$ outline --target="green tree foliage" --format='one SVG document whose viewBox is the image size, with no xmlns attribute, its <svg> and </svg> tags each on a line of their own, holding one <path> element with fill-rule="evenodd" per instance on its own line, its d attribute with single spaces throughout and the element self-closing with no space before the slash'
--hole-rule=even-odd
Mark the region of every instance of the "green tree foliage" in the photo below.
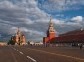
<svg viewBox="0 0 84 62">
<path fill-rule="evenodd" d="M 9 40 L 8 45 L 11 45 L 9 44 L 14 45 L 15 45 L 15 41 L 11 40 Z"/>
<path fill-rule="evenodd" d="M 27 43 L 30 44 L 29 40 Z"/>
</svg>

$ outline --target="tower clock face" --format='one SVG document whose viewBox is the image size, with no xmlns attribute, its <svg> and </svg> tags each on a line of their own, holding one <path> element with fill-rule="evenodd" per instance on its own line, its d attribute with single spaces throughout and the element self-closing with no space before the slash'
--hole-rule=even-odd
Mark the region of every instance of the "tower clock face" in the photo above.
<svg viewBox="0 0 84 62">
<path fill-rule="evenodd" d="M 50 27 L 49 30 L 49 32 L 54 32 L 55 31 L 53 27 Z"/>
</svg>

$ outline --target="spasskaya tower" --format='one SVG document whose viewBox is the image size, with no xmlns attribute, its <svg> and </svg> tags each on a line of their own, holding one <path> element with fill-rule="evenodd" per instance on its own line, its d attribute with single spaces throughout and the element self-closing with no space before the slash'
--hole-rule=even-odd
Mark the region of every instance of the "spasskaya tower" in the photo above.
<svg viewBox="0 0 84 62">
<path fill-rule="evenodd" d="M 51 39 L 55 38 L 55 31 L 52 20 L 51 19 L 50 17 L 49 25 L 48 29 L 46 35 L 47 33 L 47 37 L 43 37 L 43 43 L 47 43 L 50 42 Z"/>
</svg>

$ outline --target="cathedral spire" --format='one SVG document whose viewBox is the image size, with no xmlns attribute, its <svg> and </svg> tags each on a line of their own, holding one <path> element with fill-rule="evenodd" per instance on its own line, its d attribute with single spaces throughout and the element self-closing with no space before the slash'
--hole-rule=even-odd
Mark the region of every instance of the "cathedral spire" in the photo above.
<svg viewBox="0 0 84 62">
<path fill-rule="evenodd" d="M 17 32 L 19 32 L 20 31 L 18 26 L 17 28 Z"/>
<path fill-rule="evenodd" d="M 17 35 L 21 36 L 19 35 L 21 35 L 21 31 L 20 31 L 19 27 L 17 27 L 16 34 Z"/>
</svg>

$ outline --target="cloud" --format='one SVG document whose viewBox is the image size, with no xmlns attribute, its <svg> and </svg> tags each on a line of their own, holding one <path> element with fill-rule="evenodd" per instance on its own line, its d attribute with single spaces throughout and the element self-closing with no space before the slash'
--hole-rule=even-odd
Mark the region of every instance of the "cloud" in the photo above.
<svg viewBox="0 0 84 62">
<path fill-rule="evenodd" d="M 58 35 L 72 30 L 79 29 L 84 27 L 84 21 L 82 20 L 83 21 L 79 20 L 82 18 L 78 17 L 81 18 L 76 20 L 77 21 L 72 21 L 72 20 L 74 17 L 67 19 L 55 19 L 53 18 L 52 20 L 54 24 L 54 27 L 57 33 L 55 34 Z M 82 15 L 81 17 L 83 18 Z M 76 17 L 77 17 L 77 16 L 76 15 Z"/>
<path fill-rule="evenodd" d="M 21 32 L 26 32 L 31 34 L 29 35 L 43 35 L 43 32 L 40 32 L 32 29 L 32 30 L 25 27 L 21 27 L 19 28 Z M 17 31 L 17 27 L 13 27 L 11 28 L 15 33 Z"/>
<path fill-rule="evenodd" d="M 52 19 L 53 22 L 57 25 L 61 25 L 65 23 L 63 20 L 56 19 Z"/>
<path fill-rule="evenodd" d="M 0 35 L 0 39 L 2 37 L 1 33 Z"/>
<path fill-rule="evenodd" d="M 29 29 L 25 27 L 21 27 L 19 28 L 21 32 L 25 35 L 28 40 L 37 40 L 41 40 L 44 34 L 44 32 L 41 32 L 37 30 L 33 29 Z M 15 34 L 17 30 L 17 27 L 12 27 L 10 32 L 12 32 L 12 34 Z M 39 39 L 37 39 L 37 38 L 38 38 Z"/>
<path fill-rule="evenodd" d="M 37 0 L 38 1 L 38 6 L 39 6 L 39 8 L 40 8 L 46 11 L 46 12 L 48 11 L 49 14 L 51 12 L 53 13 L 53 12 L 61 12 L 61 11 L 65 11 L 65 10 L 77 10 L 77 9 L 81 9 L 81 5 L 83 5 L 84 6 L 84 0 L 42 0 L 42 1 L 41 0 Z M 40 1 L 41 1 L 41 2 Z"/>
<path fill-rule="evenodd" d="M 34 0 L 3 0 L 1 1 L 0 2 L 0 32 L 3 34 L 8 34 L 13 35 L 15 32 L 16 27 L 21 27 L 21 30 L 26 33 L 25 36 L 26 34 L 28 40 L 30 38 L 34 39 L 32 38 L 36 39 L 34 38 L 38 39 L 37 38 L 36 36 L 38 35 L 34 36 L 36 35 L 34 34 L 38 34 L 39 37 L 43 35 L 42 34 L 43 32 L 38 28 L 42 27 L 38 25 L 42 25 L 44 24 L 40 22 L 43 22 L 48 17 L 48 14 L 41 10 L 37 7 L 37 2 Z M 31 34 L 33 35 L 27 36 L 28 35 Z M 44 17 L 45 19 L 43 19 Z M 28 32 L 29 34 L 27 34 Z M 5 38 L 7 38 L 6 36 Z M 23 27 L 25 28 L 22 28 Z"/>
<path fill-rule="evenodd" d="M 71 20 L 75 22 L 82 22 L 83 21 L 83 17 L 81 16 L 75 16 L 77 17 L 73 17 Z"/>
<path fill-rule="evenodd" d="M 52 15 L 48 13 L 38 7 L 38 3 L 39 4 L 37 0 L 0 0 L 0 33 L 3 38 L 4 39 L 5 39 L 9 40 L 11 36 L 15 34 L 16 32 L 17 27 L 20 27 L 20 29 L 25 35 L 28 40 L 38 40 L 38 39 L 42 41 L 42 39 L 46 34 L 46 32 L 48 28 L 48 23 L 50 20 L 50 15 Z M 63 32 L 70 30 L 75 27 L 79 26 L 80 28 L 81 23 L 78 23 L 69 21 L 65 21 L 65 19 L 52 18 L 52 20 L 54 24 L 55 30 L 60 33 Z M 64 1 L 60 0 L 46 0 L 46 1 L 41 3 L 43 4 L 42 7 L 50 11 L 53 10 L 62 10 L 62 6 L 66 6 L 65 3 L 65 1 L 63 0 Z M 57 16 L 64 16 L 63 14 L 61 15 L 57 14 Z M 75 2 L 72 4 L 77 4 L 79 3 L 75 3 Z M 66 7 L 63 7 L 63 11 L 65 8 Z M 38 1 L 42 1 L 44 0 L 40 0 Z M 67 6 L 69 4 L 68 2 Z M 72 19 L 67 19 L 70 20 Z M 80 16 L 79 18 L 81 18 Z M 49 5 L 51 6 L 48 6 Z"/>
</svg>

